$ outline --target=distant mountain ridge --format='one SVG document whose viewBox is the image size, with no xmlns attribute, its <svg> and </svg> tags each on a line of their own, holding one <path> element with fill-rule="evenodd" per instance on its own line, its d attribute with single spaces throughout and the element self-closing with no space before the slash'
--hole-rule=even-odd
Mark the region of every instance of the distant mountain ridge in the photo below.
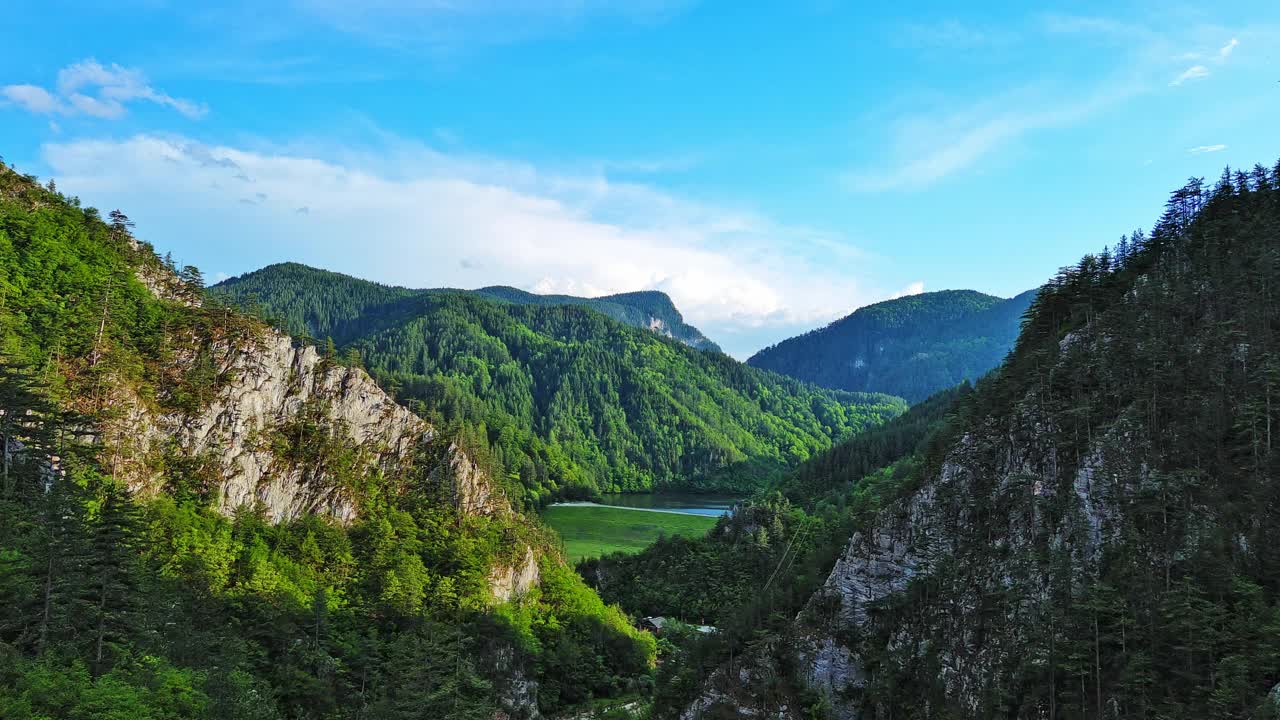
<svg viewBox="0 0 1280 720">
<path fill-rule="evenodd" d="M 670 297 L 659 291 L 636 291 L 592 298 L 555 294 L 539 294 L 508 286 L 489 286 L 473 290 L 450 288 L 413 289 L 387 285 L 297 263 L 288 262 L 268 266 L 218 283 L 211 290 L 243 297 L 251 293 L 276 295 L 277 289 L 264 286 L 277 283 L 282 278 L 325 275 L 337 286 L 336 291 L 346 297 L 343 305 L 355 310 L 367 311 L 379 306 L 391 309 L 398 303 L 426 294 L 447 293 L 473 295 L 514 304 L 544 306 L 571 305 L 591 308 L 615 320 L 677 340 L 696 349 L 720 352 L 719 346 L 686 322 Z M 341 322 L 327 323 L 320 315 L 306 318 L 307 327 L 289 327 L 293 333 L 307 333 L 319 338 L 331 335 L 338 344 L 345 342 L 347 329 Z"/>
<path fill-rule="evenodd" d="M 675 339 L 697 349 L 719 351 L 719 346 L 708 338 L 695 327 L 688 325 L 670 297 L 661 291 L 635 291 L 591 298 L 556 294 L 542 295 L 507 286 L 490 286 L 471 291 L 463 291 L 518 304 L 541 305 L 579 305 L 592 308 L 614 319 L 626 324 L 651 330 L 661 335 Z"/>
<path fill-rule="evenodd" d="M 938 391 L 981 376 L 1000 363 L 1017 339 L 1022 316 L 1038 291 L 1031 290 L 1006 299 L 970 290 L 946 290 L 903 297 L 866 306 L 831 324 L 763 349 L 747 360 L 748 364 L 835 389 L 865 392 L 884 392 L 917 402 Z"/>
</svg>

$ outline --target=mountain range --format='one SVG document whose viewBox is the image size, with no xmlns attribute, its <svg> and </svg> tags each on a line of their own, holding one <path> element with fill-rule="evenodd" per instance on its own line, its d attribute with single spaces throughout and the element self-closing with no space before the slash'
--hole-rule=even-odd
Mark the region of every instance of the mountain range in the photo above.
<svg viewBox="0 0 1280 720">
<path fill-rule="evenodd" d="M 688 488 L 748 491 L 836 442 L 905 410 L 905 402 L 890 395 L 827 390 L 747 366 L 720 353 L 701 351 L 652 331 L 659 313 L 680 328 L 678 312 L 661 293 L 634 293 L 593 301 L 491 289 L 470 292 L 405 290 L 295 264 L 269 267 L 211 288 L 210 295 L 261 313 L 289 331 L 332 340 L 337 355 L 355 353 L 378 381 L 425 416 L 484 447 L 497 475 L 517 477 L 531 503 L 598 491 Z M 627 308 L 637 323 L 622 323 L 600 308 Z"/>
<path fill-rule="evenodd" d="M 309 297 L 291 297 L 291 284 L 311 282 L 317 269 L 296 263 L 281 263 L 223 281 L 211 288 L 211 292 L 240 300 L 257 297 L 266 299 L 280 313 L 288 331 L 320 338 L 331 335 L 339 345 L 350 340 L 354 327 L 344 324 L 353 315 L 364 313 L 395 313 L 398 305 L 428 295 L 470 295 L 518 305 L 556 306 L 565 305 L 587 307 L 625 324 L 646 329 L 698 349 L 720 352 L 720 348 L 694 327 L 687 324 L 670 298 L 660 291 L 639 291 L 589 298 L 552 294 L 537 294 L 506 286 L 493 286 L 472 290 L 446 288 L 418 290 L 382 285 L 335 273 L 324 275 L 333 287 L 321 303 Z"/>
<path fill-rule="evenodd" d="M 162 259 L 119 210 L 106 215 L 0 164 L 0 608 L 0 718 L 517 719 L 565 718 L 863 720 L 867 718 L 1194 719 L 1277 718 L 1280 702 L 1280 459 L 1272 431 L 1280 420 L 1280 166 L 1226 174 L 1213 186 L 1195 178 L 1173 193 L 1154 226 L 1063 269 L 1035 292 L 1004 299 L 962 290 L 881 302 L 742 362 L 701 348 L 665 295 L 642 293 L 595 299 L 531 295 L 505 287 L 471 291 L 398 289 L 296 264 L 276 265 L 206 290 L 199 272 Z M 675 489 L 730 489 L 749 496 L 702 537 L 664 536 L 641 552 L 593 558 L 572 569 L 536 510 L 555 499 Z"/>
</svg>

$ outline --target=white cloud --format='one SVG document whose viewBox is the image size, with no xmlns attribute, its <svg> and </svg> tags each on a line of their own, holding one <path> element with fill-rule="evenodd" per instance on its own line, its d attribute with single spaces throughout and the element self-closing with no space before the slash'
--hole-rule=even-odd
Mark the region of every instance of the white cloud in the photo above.
<svg viewBox="0 0 1280 720">
<path fill-rule="evenodd" d="M 555 174 L 500 159 L 444 154 L 417 143 L 401 143 L 369 153 L 310 148 L 255 150 L 144 135 L 121 141 L 82 141 L 45 145 L 44 156 L 61 186 L 97 205 L 128 208 L 144 237 L 188 263 L 247 271 L 272 262 L 295 260 L 399 285 L 472 287 L 504 283 L 537 291 L 591 295 L 654 288 L 668 292 L 688 319 L 714 338 L 730 337 L 725 349 L 743 356 L 768 341 L 826 322 L 887 294 L 860 282 L 866 263 L 842 239 L 811 229 L 780 225 L 752 213 L 691 202 L 643 185 L 613 182 L 606 177 Z"/>
<path fill-rule="evenodd" d="M 7 100 L 32 113 L 41 114 L 75 115 L 79 114 L 108 119 L 118 118 L 126 114 L 128 104 L 139 101 L 144 101 L 168 107 L 190 118 L 199 118 L 208 111 L 204 106 L 188 100 L 173 97 L 157 90 L 149 84 L 141 71 L 114 64 L 106 66 L 91 58 L 62 68 L 58 75 L 55 93 L 35 85 L 23 84 L 3 86 L 0 92 Z"/>
<path fill-rule="evenodd" d="M 1208 57 L 1212 64 L 1223 65 L 1228 61 L 1234 51 L 1240 44 L 1238 38 L 1232 37 L 1229 42 L 1219 48 L 1216 55 L 1204 51 L 1187 53 L 1183 57 L 1194 59 Z M 1210 69 L 1202 64 L 1196 64 L 1188 68 L 1168 84 L 1173 88 L 1192 80 L 1202 79 L 1211 75 Z"/>
<path fill-rule="evenodd" d="M 0 90 L 0 94 L 8 101 L 17 105 L 30 112 L 41 114 L 55 112 L 59 105 L 59 100 L 41 87 L 25 84 L 3 86 Z"/>
<path fill-rule="evenodd" d="M 909 296 L 922 294 L 925 290 L 925 286 L 923 281 L 915 281 L 900 290 L 890 295 L 888 299 L 896 299 Z"/>
<path fill-rule="evenodd" d="M 1203 65 L 1195 65 L 1188 68 L 1168 84 L 1172 87 L 1179 86 L 1190 80 L 1202 79 L 1210 75 L 1209 69 Z"/>
<path fill-rule="evenodd" d="M 1012 113 L 950 131 L 949 136 L 940 137 L 911 151 L 900 153 L 903 160 L 887 170 L 859 171 L 847 174 L 844 179 L 846 186 L 856 191 L 869 192 L 904 189 L 916 189 L 928 186 L 943 178 L 969 166 L 992 151 L 1004 141 L 1028 129 L 1032 125 L 1028 118 Z M 900 136 L 922 134 L 915 126 L 898 130 Z M 907 144 L 900 139 L 899 145 Z"/>
<path fill-rule="evenodd" d="M 1186 151 L 1191 154 L 1200 154 L 1218 152 L 1227 149 L 1228 146 L 1224 144 L 1216 144 L 1212 145 L 1197 146 L 1189 149 Z"/>
</svg>

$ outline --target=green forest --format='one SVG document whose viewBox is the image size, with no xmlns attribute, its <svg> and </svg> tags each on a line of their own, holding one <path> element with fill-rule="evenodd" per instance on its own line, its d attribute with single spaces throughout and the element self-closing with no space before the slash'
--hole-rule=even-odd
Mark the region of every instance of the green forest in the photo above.
<svg viewBox="0 0 1280 720">
<path fill-rule="evenodd" d="M 342 357 L 358 358 L 383 386 L 424 416 L 486 448 L 502 472 L 525 488 L 529 504 L 601 491 L 642 491 L 667 488 L 751 491 L 839 441 L 901 413 L 907 404 L 894 396 L 826 390 L 746 366 L 720 353 L 700 351 L 576 305 L 514 304 L 468 294 L 407 291 L 296 265 L 270 267 L 219 288 L 216 294 L 292 329 L 303 328 Z"/>
<path fill-rule="evenodd" d="M 1006 300 L 970 290 L 948 290 L 907 296 L 869 305 L 828 325 L 761 350 L 747 360 L 748 364 L 826 387 L 861 392 L 880 392 L 903 397 L 914 403 L 962 382 L 975 381 L 1000 364 L 1018 337 L 1022 315 L 1037 293 L 1033 289 Z"/>
<path fill-rule="evenodd" d="M 440 448 L 424 445 L 404 476 L 358 478 L 378 491 L 362 495 L 357 520 L 345 524 L 318 513 L 273 525 L 252 505 L 225 516 L 213 506 L 218 489 L 206 458 L 173 449 L 146 459 L 161 476 L 161 487 L 135 492 L 116 474 L 122 440 L 111 432 L 126 411 L 118 399 L 134 396 L 146 411 L 182 415 L 198 412 L 230 378 L 215 361 L 220 346 L 251 344 L 269 330 L 261 322 L 204 299 L 198 268 L 175 268 L 134 237 L 131 220 L 118 210 L 106 217 L 30 177 L 0 167 L 0 536 L 0 718 L 134 719 L 419 718 L 427 706 L 438 718 L 492 718 L 508 700 L 551 713 L 599 698 L 641 693 L 651 684 L 655 642 L 596 596 L 560 558 L 553 537 L 522 515 L 467 516 L 449 502 L 431 469 Z M 540 582 L 525 595 L 508 603 L 494 603 L 489 576 L 523 546 L 535 548 Z M 536 696 L 522 697 L 524 681 L 537 682 Z"/>
<path fill-rule="evenodd" d="M 1180 187 L 1150 231 L 1134 231 L 1058 273 L 1033 295 L 1004 300 L 974 293 L 939 293 L 872 306 L 854 325 L 918 360 L 996 352 L 997 327 L 1021 328 L 991 372 L 949 359 L 897 390 L 916 401 L 816 387 L 666 338 L 581 304 L 477 293 L 396 289 L 295 265 L 276 266 L 208 294 L 198 268 L 179 268 L 137 239 L 127 215 L 100 212 L 5 167 L 0 177 L 0 608 L 0 718 L 420 718 L 494 718 L 517 707 L 566 718 L 603 702 L 637 718 L 732 717 L 785 710 L 787 720 L 845 718 L 1274 719 L 1280 664 L 1280 465 L 1271 434 L 1279 413 L 1280 168 L 1259 167 Z M 326 367 L 361 367 L 438 429 L 394 477 L 369 469 L 309 404 L 266 437 L 282 462 L 315 465 L 354 489 L 359 511 L 347 522 L 314 512 L 272 523 L 259 505 L 220 513 L 209 459 L 171 447 L 138 460 L 122 452 L 121 422 L 143 413 L 193 418 L 235 379 L 224 354 L 273 332 L 263 319 L 309 335 Z M 548 499 L 679 487 L 749 490 L 753 496 L 702 534 L 692 520 L 646 546 L 566 565 L 558 537 L 531 514 Z M 437 467 L 452 445 L 465 449 L 517 512 L 464 513 Z M 529 547 L 538 579 L 527 593 L 500 602 L 492 588 L 494 570 L 517 567 Z M 848 653 L 838 692 L 812 681 L 815 646 Z M 132 488 L 133 463 L 144 463 L 160 483 Z M 638 617 L 670 618 L 660 637 L 636 628 Z"/>
<path fill-rule="evenodd" d="M 742 654 L 757 653 L 780 670 L 768 691 L 786 699 L 798 696 L 812 708 L 809 717 L 823 718 L 818 702 L 804 691 L 794 657 L 795 617 L 823 583 L 850 535 L 867 525 L 887 500 L 902 492 L 906 480 L 970 387 L 963 386 L 938 394 L 882 426 L 867 431 L 813 458 L 725 517 L 704 538 L 666 537 L 639 554 L 616 554 L 580 563 L 577 571 L 607 600 L 634 614 L 674 617 L 689 623 L 714 625 L 720 631 L 713 635 L 685 634 L 665 647 L 669 660 L 660 667 L 654 717 L 678 717 L 714 670 Z"/>
<path fill-rule="evenodd" d="M 703 717 L 735 717 L 738 709 L 802 708 L 805 717 L 827 717 L 834 712 L 877 717 L 1268 718 L 1278 716 L 1274 687 L 1280 675 L 1280 587 L 1276 571 L 1280 503 L 1274 442 L 1280 320 L 1273 294 L 1280 268 L 1280 166 L 1225 173 L 1215 185 L 1196 179 L 1174 193 L 1151 232 L 1136 231 L 1054 276 L 1030 305 L 1016 348 L 995 373 L 975 385 L 936 396 L 890 423 L 822 453 L 699 539 L 670 538 L 635 556 L 610 556 L 579 567 L 603 596 L 636 613 L 668 613 L 691 622 L 714 622 L 721 633 L 666 638 L 675 644 L 659 673 L 654 717 L 678 717 L 698 694 L 719 686 L 723 699 Z M 847 541 L 900 526 L 913 508 L 925 508 L 927 525 L 902 530 L 930 538 L 937 555 L 903 586 L 868 606 L 865 623 L 854 624 L 827 576 L 841 554 L 866 552 Z M 827 695 L 807 683 L 806 653 L 817 636 L 849 649 L 861 676 L 846 676 L 843 690 Z M 712 587 L 697 580 L 723 577 Z"/>
</svg>

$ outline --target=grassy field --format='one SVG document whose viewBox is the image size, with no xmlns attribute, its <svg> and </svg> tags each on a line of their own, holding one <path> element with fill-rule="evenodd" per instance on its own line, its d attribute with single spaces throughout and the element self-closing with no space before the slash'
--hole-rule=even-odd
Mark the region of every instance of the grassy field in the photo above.
<svg viewBox="0 0 1280 720">
<path fill-rule="evenodd" d="M 543 520 L 560 535 L 564 542 L 566 556 L 572 564 L 584 558 L 595 557 L 619 551 L 630 553 L 639 552 L 658 538 L 660 534 L 694 536 L 704 534 L 716 524 L 717 518 L 703 516 L 598 506 L 558 506 L 547 508 L 542 514 Z"/>
</svg>

